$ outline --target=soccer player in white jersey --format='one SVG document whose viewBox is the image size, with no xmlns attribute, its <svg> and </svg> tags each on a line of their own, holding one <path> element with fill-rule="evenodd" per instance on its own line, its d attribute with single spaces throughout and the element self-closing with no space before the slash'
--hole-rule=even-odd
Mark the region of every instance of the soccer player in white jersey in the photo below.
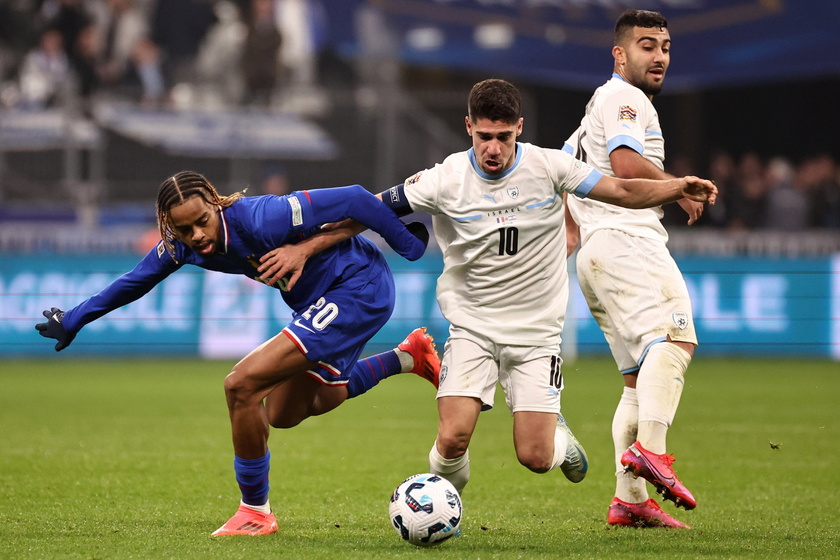
<svg viewBox="0 0 840 560">
<path fill-rule="evenodd" d="M 684 376 L 697 343 L 688 291 L 682 276 L 666 246 L 668 236 L 660 220 L 663 214 L 661 208 L 627 209 L 593 200 L 568 197 L 569 254 L 581 242 L 576 262 L 579 281 L 590 310 L 603 332 L 626 384 L 615 413 L 612 427 L 617 469 L 616 494 L 608 511 L 608 523 L 621 526 L 689 528 L 666 513 L 648 495 L 645 479 L 654 485 L 663 496 L 688 509 L 696 507 L 696 500 L 672 470 L 673 455 L 666 455 L 666 433 L 674 418 L 684 384 Z M 672 176 L 664 172 L 664 142 L 657 114 L 650 100 L 660 91 L 670 60 L 671 41 L 665 18 L 655 12 L 628 9 L 617 21 L 612 53 L 615 60 L 613 78 L 597 89 L 589 102 L 580 126 L 563 148 L 606 175 L 614 177 L 664 179 Z M 704 205 L 688 200 L 680 201 L 692 224 L 701 215 Z"/>
<path fill-rule="evenodd" d="M 432 214 L 435 237 L 443 252 L 444 268 L 437 285 L 438 303 L 451 328 L 444 350 L 438 395 L 439 429 L 429 456 L 430 470 L 447 478 L 461 492 L 471 476 L 468 447 L 481 411 L 493 407 L 496 384 L 500 382 L 513 418 L 514 445 L 519 462 L 533 472 L 544 473 L 559 467 L 571 482 L 581 482 L 588 468 L 587 456 L 560 414 L 561 373 L 560 342 L 568 294 L 566 260 L 563 254 L 565 239 L 563 193 L 569 193 L 633 207 L 653 206 L 686 197 L 713 202 L 717 191 L 711 182 L 693 177 L 664 181 L 622 180 L 606 176 L 560 150 L 547 149 L 517 141 L 523 126 L 519 91 L 505 80 L 491 79 L 477 83 L 470 92 L 465 129 L 472 139 L 472 149 L 450 155 L 440 164 L 420 172 L 378 196 L 399 216 L 422 210 Z M 288 276 L 289 286 L 293 285 L 307 257 L 343 237 L 357 233 L 364 227 L 350 225 L 317 235 L 294 246 L 282 247 L 263 258 L 262 277 L 268 282 Z"/>
</svg>

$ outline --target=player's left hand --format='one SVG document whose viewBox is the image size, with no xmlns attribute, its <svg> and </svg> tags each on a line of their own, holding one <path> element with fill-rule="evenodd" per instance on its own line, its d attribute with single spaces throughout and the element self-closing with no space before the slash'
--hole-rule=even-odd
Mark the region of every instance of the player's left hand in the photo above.
<svg viewBox="0 0 840 560">
<path fill-rule="evenodd" d="M 711 205 L 715 204 L 718 191 L 714 183 L 709 180 L 699 178 L 695 176 L 687 176 L 683 178 L 685 184 L 682 189 L 683 196 L 688 199 L 699 202 L 706 202 Z"/>
<path fill-rule="evenodd" d="M 424 247 L 428 246 L 430 236 L 427 227 L 421 222 L 414 221 L 406 224 L 406 229 L 423 243 Z"/>
<path fill-rule="evenodd" d="M 60 351 L 70 345 L 76 335 L 66 330 L 62 322 L 65 312 L 53 306 L 50 310 L 43 311 L 43 314 L 47 321 L 43 323 L 39 323 L 34 326 L 38 330 L 43 337 L 56 339 L 58 341 L 55 346 L 55 351 Z"/>
<path fill-rule="evenodd" d="M 705 205 L 701 202 L 691 200 L 683 198 L 676 202 L 679 204 L 689 217 L 688 220 L 687 225 L 691 225 L 697 221 L 702 216 Z"/>
</svg>

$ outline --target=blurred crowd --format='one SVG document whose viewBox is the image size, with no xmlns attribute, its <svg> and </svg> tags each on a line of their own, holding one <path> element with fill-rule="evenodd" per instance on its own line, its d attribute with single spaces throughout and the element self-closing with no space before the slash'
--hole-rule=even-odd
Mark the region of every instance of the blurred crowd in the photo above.
<svg viewBox="0 0 840 560">
<path fill-rule="evenodd" d="M 38 109 L 57 105 L 66 94 L 85 102 L 98 95 L 120 96 L 147 104 L 204 105 L 271 104 L 282 87 L 314 85 L 318 56 L 324 45 L 327 30 L 325 12 L 318 0 L 4 0 L 0 5 L 0 105 Z"/>
<path fill-rule="evenodd" d="M 319 65 L 327 49 L 327 16 L 320 0 L 1 0 L 0 5 L 0 107 L 39 109 L 62 105 L 68 98 L 80 101 L 82 110 L 100 96 L 122 98 L 155 106 L 195 107 L 278 106 L 288 109 L 289 91 L 296 91 L 301 102 L 318 105 Z M 668 170 L 676 175 L 704 175 L 715 180 L 720 191 L 717 205 L 706 210 L 698 225 L 730 230 L 773 230 L 840 229 L 840 165 L 830 154 L 819 154 L 794 162 L 782 156 L 765 159 L 752 152 L 737 156 L 723 151 L 711 155 L 707 166 L 699 169 L 684 157 L 669 155 Z M 665 224 L 679 226 L 688 220 L 677 205 L 666 206 Z"/>
<path fill-rule="evenodd" d="M 830 153 L 814 155 L 797 162 L 781 156 L 764 159 L 751 151 L 737 158 L 725 151 L 718 151 L 712 155 L 706 169 L 701 172 L 692 168 L 686 158 L 675 157 L 667 170 L 675 175 L 702 175 L 715 181 L 720 193 L 716 205 L 707 207 L 697 226 L 707 226 L 735 231 L 768 229 L 791 232 L 813 229 L 840 229 L 840 166 Z M 686 224 L 687 217 L 677 204 L 665 206 L 665 223 L 669 225 Z"/>
</svg>

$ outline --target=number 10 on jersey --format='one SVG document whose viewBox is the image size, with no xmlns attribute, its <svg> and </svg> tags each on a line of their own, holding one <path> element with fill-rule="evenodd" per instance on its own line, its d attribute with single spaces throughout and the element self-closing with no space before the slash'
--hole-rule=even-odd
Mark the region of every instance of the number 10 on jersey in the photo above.
<svg viewBox="0 0 840 560">
<path fill-rule="evenodd" d="M 519 236 L 517 227 L 504 227 L 499 229 L 499 238 L 498 255 L 515 255 L 518 250 L 518 238 Z"/>
</svg>

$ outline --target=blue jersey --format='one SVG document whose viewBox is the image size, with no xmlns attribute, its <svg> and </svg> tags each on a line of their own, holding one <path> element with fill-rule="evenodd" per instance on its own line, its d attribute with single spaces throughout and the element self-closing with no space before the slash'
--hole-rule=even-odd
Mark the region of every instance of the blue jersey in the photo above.
<svg viewBox="0 0 840 560">
<path fill-rule="evenodd" d="M 352 218 L 380 234 L 394 250 L 410 260 L 417 260 L 425 250 L 425 244 L 410 233 L 392 211 L 373 195 L 360 186 L 354 186 L 295 192 L 281 197 L 270 195 L 242 198 L 220 212 L 224 239 L 220 250 L 205 258 L 178 240 L 174 242 L 174 256 L 169 254 L 161 243 L 146 255 L 133 270 L 121 276 L 100 292 L 66 312 L 62 322 L 66 330 L 75 334 L 85 325 L 111 311 L 138 299 L 184 264 L 192 264 L 205 269 L 257 278 L 260 257 L 269 251 L 285 244 L 294 243 L 315 233 L 322 224 Z M 299 280 L 291 291 L 281 290 L 284 301 L 297 313 L 303 313 L 333 287 L 352 277 L 386 274 L 392 287 L 393 282 L 382 254 L 374 244 L 362 237 L 355 236 L 319 253 L 309 259 Z"/>
</svg>

